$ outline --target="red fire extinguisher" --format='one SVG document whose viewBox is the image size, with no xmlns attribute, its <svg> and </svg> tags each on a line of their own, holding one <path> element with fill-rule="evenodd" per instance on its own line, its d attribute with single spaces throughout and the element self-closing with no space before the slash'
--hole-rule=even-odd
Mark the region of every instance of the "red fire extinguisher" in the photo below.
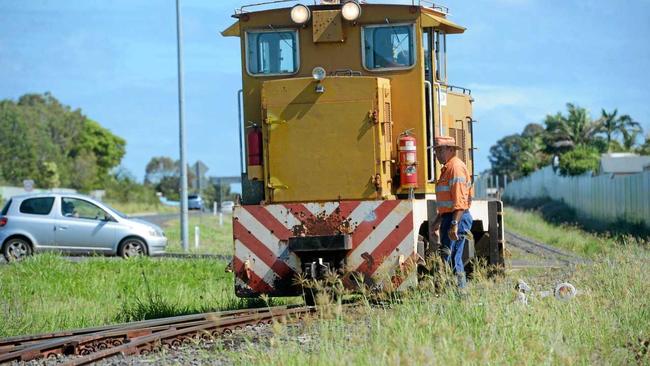
<svg viewBox="0 0 650 366">
<path fill-rule="evenodd" d="M 262 130 L 254 123 L 249 130 L 247 135 L 248 159 L 248 166 L 257 166 L 262 165 Z"/>
<path fill-rule="evenodd" d="M 400 187 L 409 189 L 418 187 L 417 178 L 417 157 L 416 138 L 411 135 L 411 129 L 401 133 L 398 139 L 398 160 L 400 176 Z"/>
</svg>

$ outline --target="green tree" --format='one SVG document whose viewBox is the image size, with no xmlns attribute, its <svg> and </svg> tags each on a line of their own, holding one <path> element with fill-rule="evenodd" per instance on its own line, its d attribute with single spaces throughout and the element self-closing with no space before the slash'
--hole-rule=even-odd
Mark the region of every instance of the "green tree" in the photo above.
<svg viewBox="0 0 650 366">
<path fill-rule="evenodd" d="M 59 187 L 60 183 L 57 164 L 54 162 L 46 162 L 41 163 L 40 171 L 40 175 L 38 181 L 36 182 L 39 187 L 46 188 L 54 188 Z"/>
<path fill-rule="evenodd" d="M 98 179 L 93 183 L 98 187 L 104 184 L 109 177 L 109 172 L 120 163 L 125 153 L 126 141 L 120 137 L 113 134 L 94 120 L 86 119 L 77 144 L 70 152 L 70 157 L 75 157 L 86 154 L 94 156 L 96 173 Z"/>
<path fill-rule="evenodd" d="M 637 138 L 643 134 L 643 130 L 639 122 L 634 121 L 630 116 L 626 115 L 621 116 L 621 131 L 623 138 L 623 146 L 626 151 L 633 151 L 635 146 L 637 143 Z"/>
<path fill-rule="evenodd" d="M 178 162 L 174 161 L 172 158 L 164 156 L 152 157 L 146 166 L 145 171 L 145 184 L 151 184 L 156 185 L 160 183 L 163 178 L 176 176 L 179 174 L 178 169 Z"/>
<path fill-rule="evenodd" d="M 522 137 L 518 134 L 512 134 L 514 135 L 509 135 L 497 141 L 497 143 L 490 148 L 490 154 L 488 158 L 492 167 L 492 173 L 498 175 L 506 175 L 514 179 L 518 178 L 522 175 L 519 170 L 518 159 L 522 151 Z"/>
<path fill-rule="evenodd" d="M 12 101 L 0 101 L 0 158 L 0 173 L 8 183 L 17 185 L 26 179 L 34 179 L 38 172 L 37 159 L 37 146 L 30 136 L 29 126 L 22 116 L 18 107 Z"/>
<path fill-rule="evenodd" d="M 644 155 L 650 155 L 650 134 L 647 134 L 645 138 L 645 140 L 644 144 L 639 147 L 637 151 L 639 154 Z"/>
<path fill-rule="evenodd" d="M 139 184 L 134 176 L 125 168 L 121 167 L 117 167 L 110 176 L 108 181 L 105 186 L 106 190 L 106 199 L 115 202 L 120 202 L 124 203 L 129 202 L 137 202 L 157 206 L 160 202 L 153 187 L 147 185 Z"/>
<path fill-rule="evenodd" d="M 559 112 L 554 115 L 547 115 L 544 122 L 546 126 L 547 136 L 547 143 L 551 151 L 559 151 L 564 147 L 569 149 L 579 145 L 588 145 L 593 143 L 597 139 L 597 135 L 601 130 L 601 123 L 598 121 L 592 121 L 586 108 L 579 107 L 571 103 L 567 103 L 567 116 Z"/>
<path fill-rule="evenodd" d="M 6 100 L 0 101 L 0 156 L 4 156 L 0 163 L 0 174 L 9 184 L 20 184 L 25 179 L 34 179 L 38 187 L 60 186 L 76 188 L 85 191 L 101 187 L 110 176 L 110 171 L 119 164 L 125 153 L 125 141 L 104 128 L 98 123 L 87 118 L 79 109 L 73 110 L 68 106 L 62 104 L 48 92 L 43 94 L 26 94 L 20 97 L 17 102 Z"/>
<path fill-rule="evenodd" d="M 624 115 L 618 116 L 618 110 L 616 109 L 611 112 L 607 112 L 602 108 L 600 119 L 596 122 L 600 124 L 601 132 L 605 134 L 608 148 L 607 151 L 620 151 L 621 146 L 624 151 L 632 151 L 636 142 L 637 138 L 642 132 L 642 128 L 639 122 L 635 121 L 628 115 Z M 623 138 L 623 145 L 616 146 L 615 141 L 613 137 L 619 133 Z"/>
<path fill-rule="evenodd" d="M 597 170 L 600 163 L 600 153 L 596 147 L 584 145 L 580 145 L 571 151 L 564 154 L 560 157 L 560 164 L 559 166 L 560 174 L 564 176 L 572 176 L 581 175 L 588 172 Z"/>
</svg>

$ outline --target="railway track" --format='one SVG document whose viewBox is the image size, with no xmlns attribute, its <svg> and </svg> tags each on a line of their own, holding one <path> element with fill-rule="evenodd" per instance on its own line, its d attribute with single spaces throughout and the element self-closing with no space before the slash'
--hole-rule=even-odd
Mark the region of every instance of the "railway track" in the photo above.
<svg viewBox="0 0 650 366">
<path fill-rule="evenodd" d="M 102 359 L 120 354 L 125 355 L 141 354 L 145 355 L 163 348 L 175 348 L 198 339 L 211 339 L 253 326 L 272 323 L 274 319 L 290 317 L 299 318 L 315 311 L 315 307 L 299 306 L 280 306 L 276 307 L 207 313 L 167 318 L 76 330 L 0 339 L 0 364 L 70 356 L 63 365 L 83 365 L 92 363 Z"/>
<path fill-rule="evenodd" d="M 513 247 L 540 258 L 534 262 L 517 260 L 512 260 L 510 265 L 514 268 L 529 267 L 563 267 L 581 264 L 587 264 L 589 261 L 573 253 L 559 249 L 554 247 L 506 230 L 506 241 L 508 246 Z"/>
</svg>

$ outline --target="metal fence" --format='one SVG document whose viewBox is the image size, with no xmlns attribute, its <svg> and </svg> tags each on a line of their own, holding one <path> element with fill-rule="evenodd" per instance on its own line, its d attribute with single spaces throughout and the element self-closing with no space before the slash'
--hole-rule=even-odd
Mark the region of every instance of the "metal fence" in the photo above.
<svg viewBox="0 0 650 366">
<path fill-rule="evenodd" d="M 528 176 L 509 183 L 504 193 L 504 198 L 514 200 L 547 197 L 556 200 L 562 201 L 576 210 L 579 214 L 588 218 L 610 223 L 620 221 L 645 224 L 645 226 L 650 227 L 650 171 L 628 175 L 606 175 L 596 176 L 586 175 L 574 177 L 563 177 L 556 174 L 550 166 L 542 169 Z"/>
</svg>

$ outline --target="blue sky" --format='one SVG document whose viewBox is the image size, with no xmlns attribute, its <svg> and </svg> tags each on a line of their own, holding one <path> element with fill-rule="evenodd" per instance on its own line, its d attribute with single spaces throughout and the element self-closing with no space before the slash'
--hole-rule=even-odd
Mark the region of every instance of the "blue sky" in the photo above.
<svg viewBox="0 0 650 366">
<path fill-rule="evenodd" d="M 650 0 L 621 1 L 459 0 L 445 3 L 450 7 L 452 20 L 467 27 L 466 34 L 448 38 L 448 71 L 451 84 L 471 87 L 476 100 L 474 114 L 479 123 L 476 129 L 477 169 L 488 169 L 488 148 L 503 136 L 520 131 L 528 122 L 541 122 L 546 114 L 564 110 L 568 101 L 590 109 L 595 117 L 603 108 L 629 114 L 650 133 L 650 40 Z M 143 178 L 145 165 L 152 156 L 166 155 L 178 159 L 178 132 L 175 14 L 175 1 L 93 0 L 0 0 L 0 99 L 16 99 L 24 93 L 49 91 L 62 102 L 76 108 L 127 140 L 127 153 L 122 164 L 139 178 Z M 201 160 L 209 166 L 209 175 L 237 175 L 239 171 L 236 95 L 241 86 L 238 38 L 222 38 L 219 32 L 231 24 L 233 10 L 244 3 L 232 1 L 183 0 L 185 91 L 189 162 Z"/>
</svg>

